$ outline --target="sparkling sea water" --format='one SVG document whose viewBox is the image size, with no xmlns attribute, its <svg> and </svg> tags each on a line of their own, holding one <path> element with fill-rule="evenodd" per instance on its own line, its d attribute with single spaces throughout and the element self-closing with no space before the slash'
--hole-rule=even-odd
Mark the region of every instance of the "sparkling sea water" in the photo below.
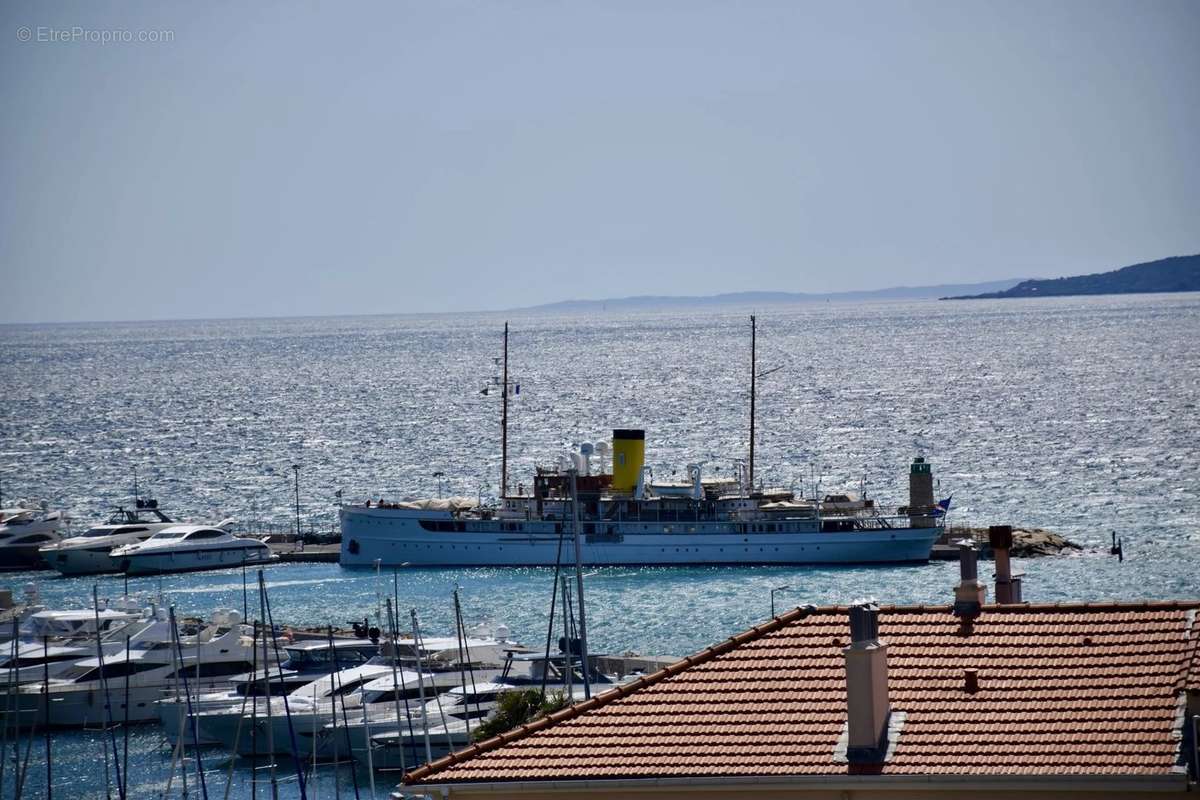
<svg viewBox="0 0 1200 800">
<path fill-rule="evenodd" d="M 778 369 L 759 381 L 757 473 L 767 484 L 866 492 L 887 508 L 907 502 L 907 464 L 919 453 L 932 461 L 941 497 L 953 495 L 952 524 L 1040 526 L 1085 545 L 1081 554 L 1025 561 L 1025 599 L 1035 602 L 1200 596 L 1200 420 L 1200 294 L 1027 300 L 804 305 L 757 308 L 759 371 Z M 302 525 L 327 530 L 336 518 L 336 491 L 349 499 L 430 496 L 441 491 L 494 498 L 499 474 L 499 395 L 481 393 L 497 373 L 504 316 L 461 315 L 0 326 L 0 353 L 7 385 L 0 420 L 0 488 L 5 498 L 43 499 L 70 512 L 77 531 L 132 499 L 134 467 L 140 488 L 176 518 L 211 522 L 230 515 L 254 529 L 288 525 L 294 516 L 293 464 L 299 464 Z M 705 309 L 657 313 L 511 314 L 510 371 L 521 390 L 510 405 L 510 485 L 527 484 L 536 464 L 549 464 L 579 442 L 606 439 L 614 427 L 645 427 L 648 462 L 660 477 L 702 461 L 707 474 L 728 474 L 748 447 L 749 309 Z M 778 605 L 843 603 L 869 596 L 886 603 L 949 603 L 957 565 L 937 562 L 904 567 L 614 568 L 589 570 L 586 595 L 591 649 L 686 655 L 767 618 L 772 587 Z M 404 569 L 397 576 L 401 607 L 416 610 L 427 633 L 451 630 L 450 591 L 460 585 L 466 619 L 503 622 L 526 644 L 545 641 L 552 569 Z M 374 615 L 394 578 L 330 564 L 281 564 L 265 570 L 276 622 L 322 626 Z M 130 592 L 162 591 L 187 614 L 243 605 L 242 573 L 236 570 L 129 580 Z M 56 796 L 105 797 L 97 732 L 56 734 Z M 32 581 L 50 606 L 85 607 L 95 582 L 104 597 L 123 592 L 121 577 L 65 578 L 31 571 L 0 577 L 18 595 Z M 156 797 L 166 765 L 157 725 L 134 731 L 132 797 Z M 1125 541 L 1124 564 L 1106 554 L 1112 530 Z M 44 767 L 31 767 L 31 797 L 44 791 Z M 234 796 L 248 797 L 247 768 L 237 767 Z"/>
</svg>

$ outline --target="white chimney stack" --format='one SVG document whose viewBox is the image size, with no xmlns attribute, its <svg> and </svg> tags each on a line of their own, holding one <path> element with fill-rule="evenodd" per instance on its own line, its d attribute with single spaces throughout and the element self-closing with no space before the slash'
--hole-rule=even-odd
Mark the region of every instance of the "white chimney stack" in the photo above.
<svg viewBox="0 0 1200 800">
<path fill-rule="evenodd" d="M 846 664 L 847 694 L 847 759 L 853 763 L 881 763 L 887 748 L 887 734 L 890 710 L 888 694 L 887 645 L 878 638 L 878 606 L 873 603 L 864 603 L 850 607 L 851 644 L 843 650 Z"/>
</svg>

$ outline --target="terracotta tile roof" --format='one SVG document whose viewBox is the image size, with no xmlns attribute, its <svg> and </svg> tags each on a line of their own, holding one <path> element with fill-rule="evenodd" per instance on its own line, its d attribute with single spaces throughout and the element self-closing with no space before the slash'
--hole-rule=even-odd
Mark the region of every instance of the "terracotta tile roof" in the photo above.
<svg viewBox="0 0 1200 800">
<path fill-rule="evenodd" d="M 888 644 L 890 706 L 907 714 L 893 757 L 883 765 L 853 766 L 835 759 L 833 751 L 847 719 L 843 649 L 849 641 L 848 608 L 798 609 L 709 648 L 663 670 L 511 732 L 450 755 L 406 776 L 407 784 L 688 777 L 881 774 L 1038 775 L 1167 775 L 1175 771 L 1183 688 L 1200 688 L 1200 652 L 1195 619 L 1199 601 L 1127 604 L 988 606 L 968 628 L 945 607 L 884 607 L 880 613 L 880 638 Z M 978 668 L 978 692 L 964 691 L 964 668 Z"/>
</svg>

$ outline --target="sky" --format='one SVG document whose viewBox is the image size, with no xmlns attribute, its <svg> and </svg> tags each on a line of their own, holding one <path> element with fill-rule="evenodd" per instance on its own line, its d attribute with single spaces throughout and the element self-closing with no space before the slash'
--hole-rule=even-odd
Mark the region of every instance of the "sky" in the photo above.
<svg viewBox="0 0 1200 800">
<path fill-rule="evenodd" d="M 0 322 L 442 312 L 520 307 L 561 300 L 762 290 L 819 292 L 1079 274 L 1200 250 L 1200 1 L 766 2 L 518 0 L 326 3 L 0 2 Z"/>
</svg>

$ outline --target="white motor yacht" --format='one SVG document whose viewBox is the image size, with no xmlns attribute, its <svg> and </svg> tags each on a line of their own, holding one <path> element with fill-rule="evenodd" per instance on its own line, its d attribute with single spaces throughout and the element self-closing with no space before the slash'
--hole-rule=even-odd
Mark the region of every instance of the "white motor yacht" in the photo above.
<svg viewBox="0 0 1200 800">
<path fill-rule="evenodd" d="M 119 721 L 140 722 L 153 719 L 157 713 L 156 702 L 171 693 L 189 691 L 203 691 L 228 683 L 231 676 L 247 672 L 251 667 L 251 645 L 250 626 L 242 625 L 240 612 L 224 609 L 213 614 L 211 621 L 197 625 L 180 621 L 178 647 L 173 641 L 166 611 L 159 610 L 156 622 L 137 642 L 103 658 L 81 659 L 59 677 L 46 683 L 25 684 L 15 693 L 19 724 L 58 727 L 97 726 Z"/>
<path fill-rule="evenodd" d="M 263 641 L 260 637 L 256 644 L 257 652 L 254 660 L 259 668 L 256 672 L 233 677 L 231 689 L 195 695 L 191 699 L 170 697 L 159 702 L 159 717 L 172 745 L 181 731 L 190 744 L 194 731 L 202 744 L 218 743 L 224 740 L 233 741 L 234 734 L 222 732 L 226 728 L 231 732 L 244 713 L 248 717 L 254 709 L 249 703 L 256 702 L 261 713 L 265 713 L 265 695 L 280 698 L 331 674 L 338 667 L 344 669 L 366 665 L 377 655 L 379 648 L 377 644 L 365 639 L 335 639 L 332 645 L 322 639 L 293 642 L 269 641 L 264 651 Z M 284 660 L 276 664 L 276 654 L 284 654 Z M 262 669 L 264 658 L 269 665 Z M 187 721 L 181 723 L 181 713 Z"/>
<path fill-rule="evenodd" d="M 472 685 L 458 687 L 428 703 L 420 713 L 412 715 L 398 726 L 394 723 L 382 724 L 378 721 L 356 724 L 352 721 L 349 727 L 339 733 L 352 744 L 352 757 L 362 763 L 368 763 L 368 753 L 362 747 L 366 736 L 370 737 L 371 746 L 369 762 L 375 770 L 394 770 L 409 769 L 468 746 L 479 725 L 495 715 L 500 698 L 504 693 L 537 688 L 532 686 L 522 687 L 504 683 L 482 682 Z M 569 694 L 571 704 L 585 699 L 585 688 L 580 684 L 570 686 Z M 569 687 L 560 683 L 547 685 L 547 694 L 567 693 Z M 592 686 L 592 693 L 597 694 L 612 688 L 612 684 Z M 336 734 L 329 725 L 322 733 L 328 739 Z"/>
<path fill-rule="evenodd" d="M 147 614 L 136 608 L 103 608 L 97 611 L 92 609 L 63 611 L 43 610 L 31 615 L 17 640 L 11 639 L 0 647 L 0 692 L 27 683 L 57 677 L 81 659 L 95 656 L 97 652 L 97 630 L 103 653 L 114 653 L 123 648 L 127 636 L 134 640 L 147 624 Z"/>
<path fill-rule="evenodd" d="M 547 660 L 541 653 L 510 653 L 502 672 L 482 670 L 453 672 L 460 685 L 444 693 L 424 691 L 425 705 L 411 703 L 413 683 L 397 684 L 389 674 L 362 687 L 362 700 L 367 712 L 324 728 L 319 743 L 321 755 L 330 755 L 334 746 L 363 763 L 368 762 L 367 741 L 372 742 L 370 759 L 375 769 L 399 769 L 426 761 L 425 730 L 429 730 L 429 745 L 434 757 L 469 744 L 471 732 L 495 713 L 500 696 L 506 692 L 542 688 L 544 678 L 547 693 L 569 692 L 575 701 L 585 697 L 582 670 L 578 658 L 572 658 L 569 677 L 566 656 L 558 653 Z M 640 657 L 592 656 L 591 693 L 597 694 L 636 678 L 640 667 L 651 661 Z M 596 668 L 599 663 L 617 671 L 606 675 Z M 404 691 L 404 696 L 394 697 L 391 693 L 397 689 Z"/>
<path fill-rule="evenodd" d="M 203 716 L 203 730 L 237 755 L 291 754 L 293 734 L 297 753 L 303 757 L 311 756 L 314 739 L 331 717 L 335 697 L 344 699 L 348 708 L 359 708 L 357 691 L 365 684 L 391 671 L 380 657 L 368 663 L 325 676 L 291 692 L 285 697 L 272 697 L 268 706 L 265 698 L 258 698 L 255 706 L 245 702 Z M 340 699 L 336 707 L 341 711 Z"/>
<path fill-rule="evenodd" d="M 176 525 L 161 530 L 144 541 L 116 548 L 110 554 L 124 572 L 131 575 L 158 574 L 226 568 L 247 565 L 259 565 L 269 563 L 276 558 L 263 540 L 236 536 L 220 527 L 196 525 Z"/>
<path fill-rule="evenodd" d="M 63 512 L 24 507 L 0 508 L 0 570 L 40 568 L 43 564 L 39 549 L 62 540 L 67 532 L 69 520 Z"/>
<path fill-rule="evenodd" d="M 40 553 L 47 564 L 65 575 L 95 574 L 121 571 L 120 564 L 109 555 L 115 548 L 144 541 L 157 532 L 177 524 L 162 512 L 154 500 L 138 500 L 135 509 L 117 508 L 104 524 L 95 526 L 78 535 L 41 548 Z"/>
<path fill-rule="evenodd" d="M 334 671 L 288 693 L 286 707 L 282 696 L 274 695 L 269 706 L 260 698 L 255 705 L 245 697 L 223 709 L 211 710 L 197 717 L 202 742 L 215 739 L 228 749 L 244 756 L 272 752 L 286 756 L 294 751 L 302 757 L 333 758 L 348 751 L 341 740 L 319 735 L 326 725 L 341 725 L 365 723 L 370 731 L 370 716 L 392 716 L 394 725 L 395 710 L 400 704 L 418 715 L 426 702 L 461 684 L 468 674 L 480 682 L 497 677 L 512 654 L 527 652 L 527 648 L 507 640 L 509 629 L 501 624 L 495 631 L 461 640 L 452 636 L 419 639 L 403 638 L 397 641 L 394 672 L 389 643 L 383 646 L 388 652 L 359 665 L 346 658 L 342 650 Z"/>
</svg>

